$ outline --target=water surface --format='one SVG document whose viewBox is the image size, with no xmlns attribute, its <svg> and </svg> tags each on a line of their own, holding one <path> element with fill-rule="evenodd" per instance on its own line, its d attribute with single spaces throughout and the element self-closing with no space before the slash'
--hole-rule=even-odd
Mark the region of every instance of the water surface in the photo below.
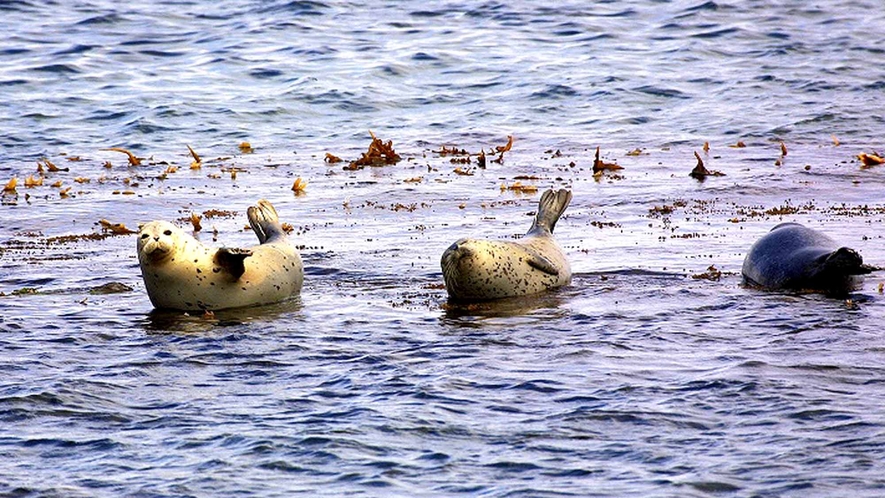
<svg viewBox="0 0 885 498">
<path fill-rule="evenodd" d="M 393 2 L 370 6 L 344 2 L 173 2 L 128 6 L 100 1 L 54 4 L 20 1 L 2 3 L 0 55 L 0 181 L 20 180 L 0 204 L 0 453 L 0 493 L 16 496 L 444 495 L 537 496 L 881 495 L 885 454 L 881 275 L 873 274 L 848 298 L 763 292 L 741 286 L 740 265 L 751 243 L 780 221 L 797 221 L 824 231 L 877 265 L 885 265 L 881 168 L 862 168 L 855 155 L 882 149 L 883 16 L 876 2 L 636 1 L 606 3 Z M 302 296 L 278 305 L 204 316 L 152 311 L 139 274 L 134 236 L 104 234 L 101 219 L 135 228 L 139 222 L 166 218 L 188 228 L 190 213 L 204 214 L 199 240 L 214 245 L 251 246 L 244 210 L 261 197 L 274 202 L 307 266 Z M 462 307 L 447 301 L 439 266 L 441 252 L 460 236 L 517 237 L 528 229 L 540 194 L 501 189 L 516 183 L 571 189 L 575 199 L 555 231 L 576 272 L 571 286 L 539 297 Z M 369 130 L 394 146 L 404 160 L 393 166 L 345 170 L 370 143 Z M 486 169 L 437 153 L 445 146 L 489 153 Z M 722 176 L 699 182 L 689 177 L 697 153 Z M 595 148 L 625 169 L 593 178 Z M 144 160 L 132 167 L 113 147 L 126 148 Z M 41 161 L 44 185 L 25 187 Z M 191 169 L 188 144 L 203 157 L 201 169 Z M 107 294 L 95 290 L 113 282 L 133 289 Z M 492 161 L 510 135 L 515 141 L 500 163 Z M 298 176 L 310 182 L 302 196 L 290 190 Z M 326 152 L 346 160 L 329 165 Z"/>
</svg>

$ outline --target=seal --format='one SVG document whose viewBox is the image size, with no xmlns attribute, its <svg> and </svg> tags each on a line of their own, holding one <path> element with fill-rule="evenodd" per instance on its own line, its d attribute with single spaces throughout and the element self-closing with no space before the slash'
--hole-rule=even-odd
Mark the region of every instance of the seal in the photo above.
<svg viewBox="0 0 885 498">
<path fill-rule="evenodd" d="M 446 249 L 441 257 L 441 265 L 446 288 L 450 297 L 457 300 L 486 300 L 529 295 L 568 284 L 571 279 L 570 264 L 552 234 L 556 223 L 570 203 L 572 196 L 570 191 L 563 189 L 556 191 L 548 190 L 543 193 L 536 216 L 530 229 L 522 239 L 514 241 L 462 238 Z"/>
<path fill-rule="evenodd" d="M 845 294 L 857 288 L 860 282 L 856 276 L 872 272 L 876 268 L 864 264 L 862 258 L 855 250 L 841 246 L 827 235 L 797 223 L 790 222 L 777 225 L 771 231 L 755 242 L 745 257 L 742 268 L 742 275 L 746 284 L 771 290 L 791 290 L 835 294 Z"/>
<path fill-rule="evenodd" d="M 137 243 L 138 257 L 144 283 L 151 302 L 156 308 L 190 311 L 203 310 L 216 310 L 274 303 L 282 301 L 301 291 L 303 280 L 303 265 L 299 254 L 289 240 L 279 221 L 275 208 L 267 200 L 261 200 L 247 210 L 249 222 L 261 244 L 246 249 L 230 248 L 213 248 L 206 246 L 171 223 L 164 221 L 153 221 L 140 226 Z"/>
</svg>

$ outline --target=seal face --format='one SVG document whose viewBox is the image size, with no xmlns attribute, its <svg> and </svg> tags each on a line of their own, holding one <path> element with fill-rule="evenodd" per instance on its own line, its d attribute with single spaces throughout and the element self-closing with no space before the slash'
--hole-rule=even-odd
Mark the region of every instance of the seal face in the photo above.
<svg viewBox="0 0 885 498">
<path fill-rule="evenodd" d="M 156 308 L 180 310 L 215 310 L 273 303 L 284 300 L 299 292 L 303 283 L 303 266 L 300 256 L 290 243 L 280 223 L 275 209 L 268 200 L 260 200 L 247 211 L 250 224 L 258 237 L 260 244 L 247 249 L 225 248 L 209 248 L 171 223 L 164 221 L 149 222 L 140 227 L 137 245 L 139 264 L 150 300 Z"/>
<path fill-rule="evenodd" d="M 557 191 L 549 190 L 542 195 L 533 225 L 522 240 L 513 241 L 462 238 L 450 246 L 442 255 L 441 265 L 448 295 L 455 299 L 485 300 L 528 295 L 569 284 L 571 278 L 571 269 L 568 261 L 552 234 L 555 225 L 567 207 L 572 197 L 571 191 L 563 189 Z"/>
<path fill-rule="evenodd" d="M 767 234 L 754 243 L 743 262 L 742 273 L 745 283 L 771 290 L 790 290 L 820 292 L 831 294 L 844 294 L 857 288 L 860 281 L 855 276 L 873 272 L 873 267 L 864 264 L 861 256 L 853 249 L 842 247 L 827 235 L 796 223 L 783 223 L 776 226 Z"/>
</svg>

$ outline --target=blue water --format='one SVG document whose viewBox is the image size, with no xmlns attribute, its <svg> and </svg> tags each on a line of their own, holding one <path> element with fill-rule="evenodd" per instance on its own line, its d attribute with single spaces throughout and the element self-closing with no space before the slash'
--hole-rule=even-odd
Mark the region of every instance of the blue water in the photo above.
<svg viewBox="0 0 885 498">
<path fill-rule="evenodd" d="M 0 492 L 5 496 L 452 496 L 881 496 L 885 491 L 885 419 L 882 273 L 873 274 L 848 298 L 763 292 L 741 286 L 740 265 L 751 243 L 781 221 L 801 221 L 858 250 L 869 264 L 885 266 L 882 167 L 862 168 L 855 155 L 883 148 L 884 12 L 878 2 L 635 1 L 543 5 L 526 2 L 165 2 L 126 6 L 111 2 L 0 2 L 0 185 L 17 178 L 17 188 L 0 196 Z M 134 229 L 139 222 L 206 214 L 198 238 L 209 245 L 254 245 L 244 208 L 266 197 L 292 226 L 306 266 L 305 291 L 290 303 L 205 316 L 153 312 L 141 281 L 132 235 L 99 237 L 102 218 Z M 514 237 L 527 231 L 539 195 L 500 189 L 515 182 L 572 189 L 575 198 L 555 233 L 576 271 L 570 287 L 540 297 L 463 307 L 447 302 L 438 260 L 445 247 L 462 236 Z M 369 130 L 395 147 L 403 162 L 351 172 L 323 160 L 326 153 L 355 160 L 370 142 Z M 443 146 L 489 151 L 514 139 L 502 162 L 464 166 L 436 153 Z M 693 181 L 694 151 L 725 176 Z M 593 178 L 595 148 L 625 169 Z M 136 167 L 109 147 L 124 147 L 144 160 Z M 202 169 L 190 169 L 189 144 L 203 157 Z M 95 291 L 112 282 L 132 288 L 107 295 Z M 44 185 L 26 187 L 41 161 Z M 298 176 L 309 181 L 304 196 L 290 190 Z M 723 272 L 719 280 L 700 278 L 711 265 Z M 46 172 L 45 158 L 63 170 Z"/>
</svg>

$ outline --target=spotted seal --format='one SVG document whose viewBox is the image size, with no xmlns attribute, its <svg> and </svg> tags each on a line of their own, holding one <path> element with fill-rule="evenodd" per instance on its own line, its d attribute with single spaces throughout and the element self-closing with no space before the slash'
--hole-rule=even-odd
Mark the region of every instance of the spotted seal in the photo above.
<svg viewBox="0 0 885 498">
<path fill-rule="evenodd" d="M 789 222 L 777 225 L 771 231 L 755 242 L 745 257 L 742 268 L 742 274 L 746 284 L 772 290 L 790 290 L 820 292 L 831 294 L 844 294 L 856 288 L 859 282 L 856 276 L 869 273 L 876 268 L 864 264 L 862 258 L 855 250 L 841 246 L 825 234 L 797 223 Z"/>
<path fill-rule="evenodd" d="M 215 310 L 273 303 L 284 300 L 300 291 L 303 283 L 303 265 L 298 252 L 290 243 L 280 223 L 275 208 L 267 200 L 261 200 L 247 210 L 249 222 L 261 244 L 246 249 L 230 248 L 209 248 L 171 223 L 164 221 L 153 221 L 140 226 L 137 245 L 140 268 L 150 300 L 156 308 L 182 310 Z"/>
<path fill-rule="evenodd" d="M 446 249 L 440 259 L 446 288 L 450 297 L 455 299 L 484 300 L 529 295 L 568 284 L 571 279 L 570 264 L 552 235 L 554 227 L 573 197 L 570 191 L 562 189 L 557 191 L 547 190 L 541 197 L 538 210 L 531 228 L 521 240 L 513 241 L 462 238 Z"/>
</svg>

